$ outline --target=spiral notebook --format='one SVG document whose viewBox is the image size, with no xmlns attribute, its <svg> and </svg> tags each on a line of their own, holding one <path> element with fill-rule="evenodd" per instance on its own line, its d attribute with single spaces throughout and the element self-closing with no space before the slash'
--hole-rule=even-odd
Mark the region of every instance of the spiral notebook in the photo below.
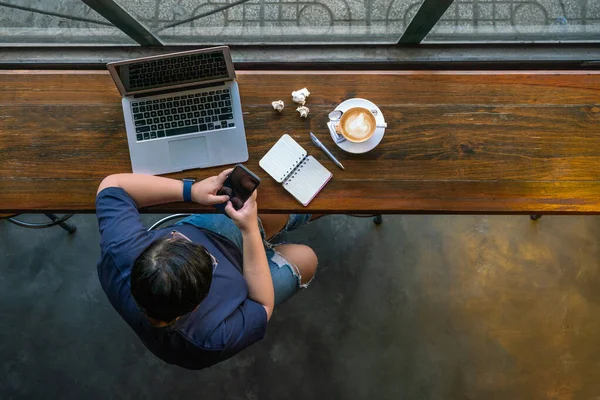
<svg viewBox="0 0 600 400">
<path fill-rule="evenodd" d="M 295 141 L 291 136 L 284 134 L 259 162 L 260 166 L 298 200 L 302 205 L 307 206 L 333 176 L 331 172 L 329 171 L 312 156 L 308 156 L 306 150 Z"/>
</svg>

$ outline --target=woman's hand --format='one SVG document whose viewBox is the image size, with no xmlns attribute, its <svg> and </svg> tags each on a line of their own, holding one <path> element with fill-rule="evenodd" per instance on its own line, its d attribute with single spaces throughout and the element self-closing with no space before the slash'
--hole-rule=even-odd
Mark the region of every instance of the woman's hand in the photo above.
<svg viewBox="0 0 600 400">
<path fill-rule="evenodd" d="M 211 205 L 224 203 L 229 201 L 229 196 L 224 194 L 219 196 L 217 193 L 223 186 L 223 184 L 230 173 L 232 172 L 233 168 L 231 168 L 221 172 L 218 176 L 213 176 L 193 184 L 192 189 L 192 201 L 205 205 Z"/>
<path fill-rule="evenodd" d="M 257 214 L 257 205 L 256 201 L 257 195 L 257 190 L 255 190 L 251 196 L 244 204 L 242 208 L 237 211 L 229 200 L 225 208 L 225 211 L 238 227 L 242 233 L 249 232 L 254 228 L 258 229 Z"/>
</svg>

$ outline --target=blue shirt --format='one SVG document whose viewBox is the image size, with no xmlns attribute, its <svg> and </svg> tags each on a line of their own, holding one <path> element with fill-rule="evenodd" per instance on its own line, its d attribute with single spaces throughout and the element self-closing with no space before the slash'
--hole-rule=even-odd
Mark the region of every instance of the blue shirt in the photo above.
<svg viewBox="0 0 600 400">
<path fill-rule="evenodd" d="M 175 230 L 179 231 L 196 243 L 203 245 L 218 261 L 218 265 L 214 271 L 209 292 L 197 309 L 181 317 L 172 325 L 162 328 L 152 326 L 136 304 L 131 294 L 130 275 L 134 261 L 151 243 L 165 236 L 175 228 L 162 229 L 148 232 L 141 222 L 135 202 L 122 188 L 110 187 L 100 192 L 96 200 L 97 215 L 101 237 L 101 257 L 98 263 L 98 273 L 101 285 L 112 305 L 151 352 L 166 362 L 190 369 L 199 369 L 207 367 L 232 356 L 251 344 L 263 338 L 266 332 L 267 314 L 263 306 L 248 298 L 248 286 L 241 272 L 242 254 L 230 241 L 214 233 L 189 225 L 176 226 Z"/>
</svg>

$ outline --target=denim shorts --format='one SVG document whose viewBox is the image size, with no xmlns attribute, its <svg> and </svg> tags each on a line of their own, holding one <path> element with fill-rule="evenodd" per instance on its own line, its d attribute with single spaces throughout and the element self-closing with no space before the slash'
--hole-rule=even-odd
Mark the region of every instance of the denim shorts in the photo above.
<svg viewBox="0 0 600 400">
<path fill-rule="evenodd" d="M 272 244 L 266 240 L 262 223 L 259 218 L 258 223 L 263 241 L 273 283 L 275 295 L 275 306 L 280 305 L 295 294 L 299 289 L 307 287 L 309 283 L 302 284 L 300 272 L 296 266 L 285 258 L 281 253 L 277 252 Z M 195 214 L 178 222 L 177 224 L 188 224 L 212 231 L 228 239 L 243 252 L 242 237 L 241 232 L 231 219 L 221 214 Z M 291 214 L 286 224 L 282 231 L 276 234 L 273 239 L 281 233 L 285 231 L 291 231 L 300 227 L 310 222 L 311 214 Z"/>
</svg>

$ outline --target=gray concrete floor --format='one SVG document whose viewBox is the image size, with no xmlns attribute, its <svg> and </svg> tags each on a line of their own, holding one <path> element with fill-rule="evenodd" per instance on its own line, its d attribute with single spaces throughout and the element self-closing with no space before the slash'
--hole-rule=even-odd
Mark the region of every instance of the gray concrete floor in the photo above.
<svg viewBox="0 0 600 400">
<path fill-rule="evenodd" d="M 545 217 L 534 223 L 526 216 L 386 216 L 383 225 L 376 227 L 371 220 L 340 216 L 325 217 L 288 238 L 313 246 L 321 262 L 314 285 L 276 310 L 265 339 L 226 362 L 204 371 L 192 372 L 169 366 L 154 358 L 113 310 L 98 283 L 95 266 L 99 253 L 97 225 L 94 215 L 78 215 L 71 220 L 79 229 L 73 236 L 57 228 L 30 231 L 0 220 L 0 360 L 0 399 L 138 399 L 192 398 L 225 399 L 596 399 L 600 394 L 600 283 L 599 217 Z M 147 221 L 157 220 L 157 216 L 145 216 Z"/>
<path fill-rule="evenodd" d="M 303 42 L 316 43 L 396 43 L 422 4 L 421 0 L 253 0 L 164 31 L 159 29 L 169 24 L 216 10 L 234 0 L 118 0 L 119 4 L 167 43 L 180 44 L 293 43 Z M 600 0 L 455 0 L 432 31 L 433 40 L 467 41 L 494 40 L 516 41 L 523 40 L 596 40 L 600 32 Z M 112 27 L 25 11 L 0 6 L 0 42 L 30 42 L 120 44 L 132 43 L 130 39 Z M 8 0 L 9 3 L 103 21 L 107 21 L 80 0 Z"/>
</svg>

